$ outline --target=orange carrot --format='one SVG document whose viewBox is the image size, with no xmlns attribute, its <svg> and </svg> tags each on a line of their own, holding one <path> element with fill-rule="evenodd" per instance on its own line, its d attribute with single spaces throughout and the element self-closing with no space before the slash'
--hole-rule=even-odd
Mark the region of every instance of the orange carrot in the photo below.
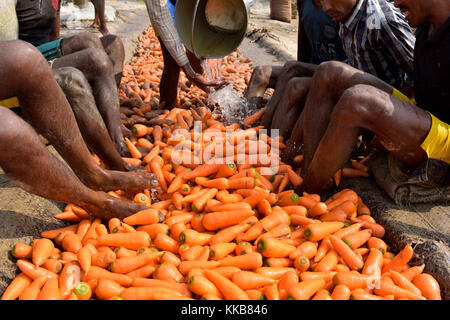
<svg viewBox="0 0 450 320">
<path fill-rule="evenodd" d="M 384 266 L 382 270 L 382 273 L 388 272 L 388 271 L 392 270 L 396 271 L 401 272 L 403 267 L 410 261 L 413 256 L 413 250 L 410 244 L 407 244 L 390 262 L 389 264 Z"/>
<path fill-rule="evenodd" d="M 31 258 L 32 256 L 33 247 L 28 245 L 24 243 L 20 243 L 20 242 L 14 245 L 11 251 L 12 256 L 18 259 L 23 258 Z"/>
<path fill-rule="evenodd" d="M 212 281 L 226 299 L 231 300 L 249 300 L 248 296 L 241 288 L 231 281 L 225 277 L 218 273 L 212 270 L 207 269 L 206 268 L 204 272 L 207 279 Z"/>
<path fill-rule="evenodd" d="M 276 284 L 271 284 L 273 285 L 268 285 L 263 288 L 263 291 L 265 296 L 267 300 L 280 300 L 280 298 L 278 288 Z"/>
<path fill-rule="evenodd" d="M 379 286 L 376 286 L 374 289 L 375 294 L 380 295 L 378 296 L 394 295 L 394 297 L 398 299 L 401 298 L 407 298 L 417 300 L 426 300 L 426 298 L 420 295 L 418 295 L 408 290 L 402 288 L 391 283 L 384 278 L 382 278 L 379 283 Z"/>
<path fill-rule="evenodd" d="M 102 245 L 117 247 L 123 246 L 123 247 L 134 250 L 137 250 L 141 248 L 150 246 L 151 242 L 150 236 L 146 232 L 142 231 L 138 231 L 133 233 L 118 233 L 103 235 L 97 238 L 99 244 Z"/>
<path fill-rule="evenodd" d="M 107 300 L 113 297 L 118 296 L 122 293 L 125 288 L 117 283 L 117 282 L 107 279 L 99 279 L 98 284 L 95 289 L 95 297 L 102 300 Z"/>
<path fill-rule="evenodd" d="M 238 224 L 247 218 L 253 215 L 255 212 L 248 210 L 239 210 L 235 211 L 230 211 L 214 212 L 205 214 L 203 221 L 203 226 L 208 230 L 215 230 L 227 227 Z"/>
<path fill-rule="evenodd" d="M 412 279 L 412 284 L 417 287 L 420 291 L 422 296 L 429 300 L 442 300 L 441 295 L 440 288 L 439 284 L 434 277 L 429 274 L 425 273 L 422 273 L 416 276 L 415 276 L 413 280 Z"/>
<path fill-rule="evenodd" d="M 331 243 L 334 248 L 338 253 L 344 260 L 345 262 L 351 269 L 356 270 L 362 270 L 364 263 L 361 257 L 360 257 L 342 240 L 333 235 L 330 235 L 329 238 Z"/>
<path fill-rule="evenodd" d="M 328 252 L 320 261 L 315 267 L 313 270 L 315 271 L 313 272 L 326 272 L 334 270 L 336 266 L 338 263 L 338 256 L 336 251 L 332 249 L 328 251 Z"/>
<path fill-rule="evenodd" d="M 210 247 L 209 257 L 213 260 L 219 260 L 225 257 L 229 254 L 234 251 L 236 247 L 236 243 L 219 243 L 217 244 L 212 244 Z"/>
<path fill-rule="evenodd" d="M 229 256 L 219 260 L 220 265 L 223 266 L 232 266 L 247 270 L 248 269 L 255 269 L 262 266 L 263 264 L 262 254 L 256 252 L 252 252 L 244 255 L 236 256 Z"/>
<path fill-rule="evenodd" d="M 210 244 L 213 245 L 217 244 L 230 242 L 250 228 L 250 224 L 237 224 L 226 228 L 224 228 L 212 236 L 210 240 Z"/>
<path fill-rule="evenodd" d="M 180 233 L 179 239 L 178 239 L 181 244 L 186 244 L 189 246 L 200 245 L 204 245 L 208 244 L 212 236 L 211 234 L 204 233 L 198 232 L 192 229 L 186 229 Z"/>
<path fill-rule="evenodd" d="M 310 241 L 317 241 L 321 240 L 326 236 L 331 234 L 343 228 L 344 224 L 345 223 L 339 222 L 323 222 L 321 223 L 311 224 L 307 226 L 304 232 L 305 238 Z"/>
<path fill-rule="evenodd" d="M 32 280 L 38 279 L 37 278 L 45 275 L 48 279 L 53 278 L 57 278 L 57 274 L 46 269 L 41 267 L 35 267 L 32 263 L 28 261 L 23 259 L 19 259 L 17 262 L 17 265 L 22 272 L 29 278 Z M 24 275 L 23 277 L 22 275 L 21 280 L 23 282 Z"/>
<path fill-rule="evenodd" d="M 22 293 L 32 282 L 32 280 L 35 280 L 40 277 L 35 277 L 34 279 L 30 279 L 26 274 L 22 272 L 13 279 L 13 280 L 8 286 L 4 292 L 1 298 L 1 300 L 16 300 Z"/>
<path fill-rule="evenodd" d="M 296 249 L 295 247 L 284 243 L 281 241 L 271 237 L 263 237 L 258 240 L 256 244 L 258 252 L 259 252 L 265 257 L 288 257 L 290 253 Z"/>
<path fill-rule="evenodd" d="M 370 229 L 366 229 L 361 231 L 350 234 L 343 237 L 342 239 L 350 248 L 354 250 L 365 244 L 368 241 L 372 234 L 372 232 Z"/>
<path fill-rule="evenodd" d="M 134 256 L 117 259 L 110 264 L 110 270 L 115 273 L 119 273 L 123 274 L 128 273 L 147 264 L 152 261 L 154 261 L 159 258 L 163 254 L 160 252 L 153 252 L 149 253 L 144 253 Z"/>
<path fill-rule="evenodd" d="M 405 277 L 410 281 L 411 281 L 417 276 L 423 272 L 425 265 L 426 264 L 423 264 L 419 266 L 414 266 L 409 268 L 401 273 L 404 277 Z"/>
<path fill-rule="evenodd" d="M 325 281 L 322 279 L 318 279 L 314 280 L 310 280 L 304 281 L 291 285 L 287 291 L 287 298 L 293 300 L 308 300 L 318 291 L 325 285 Z"/>
<path fill-rule="evenodd" d="M 37 300 L 38 297 L 41 289 L 47 280 L 47 276 L 43 276 L 36 279 L 27 287 L 23 290 L 19 297 L 19 300 Z"/>
<path fill-rule="evenodd" d="M 351 292 L 349 288 L 347 286 L 343 285 L 337 285 L 334 289 L 331 295 L 331 298 L 334 300 L 349 300 L 350 298 Z"/>
<path fill-rule="evenodd" d="M 164 216 L 157 210 L 153 208 L 148 208 L 150 209 L 145 209 L 137 212 L 123 219 L 123 222 L 130 225 L 142 225 L 159 223 L 163 222 L 164 218 Z"/>
<path fill-rule="evenodd" d="M 49 280 L 48 278 L 44 285 L 41 289 L 39 294 L 37 298 L 37 300 L 61 300 L 61 296 L 59 290 L 58 279 L 56 278 L 50 278 Z"/>
<path fill-rule="evenodd" d="M 369 286 L 372 282 L 372 278 L 368 275 L 363 275 L 356 272 L 350 271 L 340 271 L 342 272 L 337 272 L 333 277 L 333 282 L 335 286 L 339 285 L 341 284 L 346 286 L 351 290 L 353 290 L 359 288 L 365 288 Z"/>
<path fill-rule="evenodd" d="M 142 154 L 132 142 L 126 137 L 124 138 L 128 149 L 132 157 L 136 159 L 140 159 L 142 158 Z"/>
</svg>

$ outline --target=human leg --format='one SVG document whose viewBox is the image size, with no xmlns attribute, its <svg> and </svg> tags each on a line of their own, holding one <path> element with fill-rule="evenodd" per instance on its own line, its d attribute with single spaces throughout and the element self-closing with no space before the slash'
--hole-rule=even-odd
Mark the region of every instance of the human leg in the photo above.
<svg viewBox="0 0 450 320">
<path fill-rule="evenodd" d="M 116 84 L 113 75 L 113 65 L 103 49 L 88 48 L 74 53 L 65 55 L 55 60 L 52 67 L 55 69 L 63 67 L 74 67 L 82 72 L 91 86 L 96 105 L 105 123 L 111 138 L 119 153 L 125 155 L 127 151 L 127 149 L 120 126 L 120 108 Z"/>
<path fill-rule="evenodd" d="M 373 132 L 382 144 L 393 156 L 406 165 L 412 167 L 416 166 L 426 159 L 427 155 L 421 146 L 431 127 L 431 117 L 427 112 L 415 106 L 396 98 L 382 90 L 368 85 L 357 85 L 345 90 L 332 112 L 329 123 L 307 170 L 302 188 L 308 192 L 320 192 L 334 174 L 347 160 L 359 135 L 365 131 Z"/>
<path fill-rule="evenodd" d="M 109 31 L 106 25 L 105 10 L 105 0 L 91 0 L 94 6 L 95 10 L 95 17 L 94 24 L 97 24 L 99 27 L 99 31 L 104 35 L 108 35 Z"/>
<path fill-rule="evenodd" d="M 160 104 L 165 102 L 165 109 L 171 109 L 175 107 L 177 102 L 177 96 L 178 84 L 180 72 L 180 68 L 172 57 L 169 52 L 160 38 L 158 38 L 160 42 L 164 61 L 164 67 L 160 82 Z"/>
<path fill-rule="evenodd" d="M 311 78 L 307 77 L 294 77 L 289 80 L 286 85 L 282 96 L 275 111 L 271 124 L 271 129 L 280 129 L 280 134 L 287 141 L 297 120 L 303 109 L 304 103 L 310 87 Z"/>
<path fill-rule="evenodd" d="M 5 172 L 8 177 L 20 187 L 28 192 L 50 199 L 67 203 L 73 203 L 85 209 L 95 217 L 106 219 L 114 217 L 123 218 L 147 207 L 115 198 L 103 192 L 93 190 L 84 185 L 70 169 L 47 149 L 31 126 L 7 108 L 0 107 L 0 154 L 0 166 Z"/>
<path fill-rule="evenodd" d="M 314 72 L 316 66 L 314 65 L 296 61 L 290 61 L 285 64 L 282 68 L 276 80 L 276 84 L 274 93 L 271 98 L 268 104 L 265 112 L 262 119 L 262 124 L 267 128 L 271 127 L 272 119 L 279 104 L 280 100 L 284 93 L 286 86 L 290 79 L 294 77 L 311 77 Z"/>
<path fill-rule="evenodd" d="M 331 114 L 336 104 L 345 90 L 357 84 L 365 84 L 373 86 L 387 93 L 391 94 L 393 90 L 392 87 L 374 76 L 354 68 L 344 63 L 334 61 L 323 63 L 317 67 L 312 78 L 311 89 L 307 97 L 304 109 L 304 121 L 298 125 L 304 124 L 302 137 L 304 141 L 292 141 L 292 144 L 300 145 L 304 144 L 304 157 L 302 174 L 307 170 L 322 137 L 327 129 Z M 300 130 L 298 127 L 293 130 Z"/>
</svg>

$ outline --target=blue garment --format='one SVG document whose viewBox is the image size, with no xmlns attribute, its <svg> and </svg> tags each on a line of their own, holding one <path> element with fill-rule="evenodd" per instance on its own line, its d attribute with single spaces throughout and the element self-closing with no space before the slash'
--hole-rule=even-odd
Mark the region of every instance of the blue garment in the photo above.
<svg viewBox="0 0 450 320">
<path fill-rule="evenodd" d="M 170 13 L 171 13 L 172 19 L 174 19 L 175 8 L 177 0 L 168 0 L 168 5 Z"/>
<path fill-rule="evenodd" d="M 306 35 L 312 49 L 310 63 L 319 64 L 326 61 L 335 60 L 345 62 L 347 58 L 338 31 L 338 26 L 325 11 L 313 4 L 313 0 L 304 0 L 301 6 L 299 2 L 299 15 Z"/>
</svg>

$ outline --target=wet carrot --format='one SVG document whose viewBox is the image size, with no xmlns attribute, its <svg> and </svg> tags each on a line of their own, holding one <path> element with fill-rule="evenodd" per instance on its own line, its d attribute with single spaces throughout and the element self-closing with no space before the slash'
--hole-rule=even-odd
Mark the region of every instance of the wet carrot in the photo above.
<svg viewBox="0 0 450 320">
<path fill-rule="evenodd" d="M 421 273 L 413 278 L 412 283 L 412 284 L 420 290 L 422 296 L 429 300 L 442 300 L 441 295 L 441 293 L 439 284 L 434 277 L 429 274 L 425 273 Z"/>
<path fill-rule="evenodd" d="M 23 258 L 31 258 L 32 256 L 33 247 L 24 243 L 20 243 L 20 242 L 14 245 L 11 251 L 12 256 L 18 259 Z"/>
</svg>

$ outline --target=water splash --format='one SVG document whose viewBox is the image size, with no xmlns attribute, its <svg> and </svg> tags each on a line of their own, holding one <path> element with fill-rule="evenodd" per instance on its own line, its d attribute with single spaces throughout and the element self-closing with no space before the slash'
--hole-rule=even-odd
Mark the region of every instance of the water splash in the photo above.
<svg viewBox="0 0 450 320">
<path fill-rule="evenodd" d="M 233 84 L 230 84 L 216 91 L 214 90 L 210 93 L 208 98 L 209 102 L 216 105 L 212 113 L 219 114 L 222 121 L 227 125 L 234 123 L 241 123 L 248 115 L 253 114 L 257 110 L 256 106 L 249 104 L 246 98 L 245 98 L 235 90 Z"/>
</svg>

